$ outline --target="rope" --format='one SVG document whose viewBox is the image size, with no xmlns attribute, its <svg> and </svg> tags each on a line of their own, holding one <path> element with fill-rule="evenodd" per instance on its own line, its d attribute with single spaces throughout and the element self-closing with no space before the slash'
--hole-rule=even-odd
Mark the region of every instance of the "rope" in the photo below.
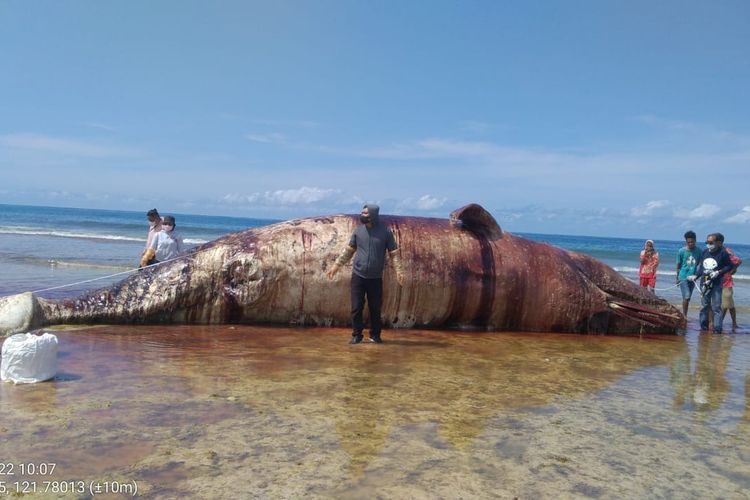
<svg viewBox="0 0 750 500">
<path fill-rule="evenodd" d="M 67 284 L 36 290 L 31 292 L 32 294 L 64 288 L 110 278 L 158 266 L 180 259 L 190 256 L 187 254 L 153 264 L 116 273 L 109 275 Z"/>
<path fill-rule="evenodd" d="M 655 288 L 652 290 L 657 291 L 665 291 L 679 286 L 679 283 L 678 283 L 671 286 L 664 288 Z M 628 278 L 628 280 L 639 285 L 640 281 L 632 278 Z"/>
<path fill-rule="evenodd" d="M 705 287 L 698 283 L 698 280 L 695 280 L 694 283 L 696 288 L 700 291 L 703 296 L 706 293 L 702 291 Z M 669 290 L 680 285 L 680 283 L 676 284 L 666 288 L 654 288 L 654 291 L 664 291 Z"/>
<path fill-rule="evenodd" d="M 664 291 L 669 290 L 673 288 L 678 287 L 680 284 L 681 283 L 677 283 L 673 285 L 665 288 L 655 288 L 652 290 L 657 291 Z"/>
</svg>

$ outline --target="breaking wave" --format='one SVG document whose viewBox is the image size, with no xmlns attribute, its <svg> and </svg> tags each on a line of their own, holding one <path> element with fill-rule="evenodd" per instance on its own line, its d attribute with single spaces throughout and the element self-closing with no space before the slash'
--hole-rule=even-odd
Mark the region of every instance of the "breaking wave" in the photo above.
<svg viewBox="0 0 750 500">
<path fill-rule="evenodd" d="M 39 236 L 93 240 L 110 241 L 137 242 L 145 242 L 145 238 L 123 235 L 88 233 L 72 231 L 57 230 L 16 226 L 0 227 L 0 234 L 9 234 L 31 236 Z M 191 245 L 198 245 L 208 242 L 209 240 L 193 238 L 186 238 L 183 243 Z"/>
<path fill-rule="evenodd" d="M 623 266 L 612 267 L 614 270 L 619 272 L 622 274 L 638 274 L 639 268 L 635 267 Z M 733 280 L 738 281 L 750 281 L 750 275 L 737 273 L 738 274 L 733 275 Z M 669 276 L 674 278 L 675 274 L 675 270 L 657 270 L 657 276 Z"/>
</svg>

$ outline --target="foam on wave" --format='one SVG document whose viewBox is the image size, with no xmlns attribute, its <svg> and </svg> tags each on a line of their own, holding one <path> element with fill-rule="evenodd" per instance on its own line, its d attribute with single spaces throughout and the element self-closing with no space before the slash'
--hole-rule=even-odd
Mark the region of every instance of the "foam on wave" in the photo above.
<svg viewBox="0 0 750 500">
<path fill-rule="evenodd" d="M 31 236 L 42 236 L 94 240 L 117 241 L 145 242 L 145 238 L 120 235 L 105 234 L 87 233 L 46 229 L 10 226 L 8 227 L 0 227 L 0 234 L 11 234 Z M 186 238 L 183 243 L 195 245 L 206 243 L 209 240 L 193 238 Z"/>
</svg>

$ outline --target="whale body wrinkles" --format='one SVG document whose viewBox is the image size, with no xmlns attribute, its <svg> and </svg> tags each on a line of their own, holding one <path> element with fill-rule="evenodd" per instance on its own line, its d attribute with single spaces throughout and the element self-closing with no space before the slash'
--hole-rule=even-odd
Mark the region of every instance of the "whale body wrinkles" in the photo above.
<svg viewBox="0 0 750 500">
<path fill-rule="evenodd" d="M 448 219 L 381 215 L 381 222 L 390 226 L 398 242 L 406 278 L 404 286 L 400 287 L 390 266 L 385 269 L 382 311 L 384 326 L 394 328 L 412 327 L 509 331 L 590 333 L 599 334 L 674 333 L 685 324 L 680 311 L 594 258 L 504 232 L 490 214 L 480 206 L 472 203 L 453 212 Z M 41 298 L 26 293 L 0 299 L 0 335 L 56 324 L 73 323 L 185 323 L 189 324 L 260 323 L 319 326 L 350 326 L 350 271 L 345 267 L 330 281 L 326 275 L 359 221 L 355 215 L 335 215 L 292 220 L 230 234 L 191 250 L 184 258 L 143 270 L 110 287 L 86 293 L 78 297 L 54 300 Z"/>
</svg>

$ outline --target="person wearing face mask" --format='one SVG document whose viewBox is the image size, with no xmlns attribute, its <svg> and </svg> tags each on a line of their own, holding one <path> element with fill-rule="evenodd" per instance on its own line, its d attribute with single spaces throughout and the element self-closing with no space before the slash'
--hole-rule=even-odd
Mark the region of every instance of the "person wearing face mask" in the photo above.
<svg viewBox="0 0 750 500">
<path fill-rule="evenodd" d="M 701 302 L 701 308 L 699 316 L 701 330 L 707 331 L 709 327 L 709 311 L 713 311 L 713 317 L 717 319 L 721 317 L 722 282 L 724 274 L 731 271 L 734 267 L 726 250 L 717 242 L 719 233 L 712 233 L 707 236 L 706 241 L 707 248 L 702 253 L 695 274 L 687 277 L 689 281 L 703 280 L 703 288 Z M 713 321 L 714 333 L 722 333 L 721 321 Z"/>
<path fill-rule="evenodd" d="M 174 216 L 164 216 L 162 223 L 162 231 L 156 234 L 151 242 L 150 246 L 146 251 L 141 261 L 141 267 L 146 266 L 148 262 L 156 263 L 168 260 L 178 256 L 185 250 L 182 238 L 175 229 L 176 225 Z"/>
<path fill-rule="evenodd" d="M 354 230 L 347 247 L 338 258 L 328 272 L 328 278 L 332 279 L 339 269 L 354 256 L 351 284 L 351 301 L 353 330 L 350 344 L 357 344 L 362 341 L 364 328 L 363 313 L 366 298 L 370 314 L 370 342 L 381 343 L 382 320 L 381 315 L 383 275 L 386 250 L 395 270 L 399 286 L 403 286 L 404 276 L 397 244 L 391 230 L 379 221 L 379 206 L 374 204 L 365 204 L 361 212 L 360 219 L 361 225 Z"/>
<path fill-rule="evenodd" d="M 147 218 L 149 222 L 149 227 L 146 244 L 143 251 L 142 256 L 143 257 L 150 247 L 153 240 L 156 234 L 162 230 L 162 219 L 159 214 L 155 207 L 147 212 Z M 153 264 L 153 257 L 146 262 L 146 266 L 147 265 Z"/>
</svg>

